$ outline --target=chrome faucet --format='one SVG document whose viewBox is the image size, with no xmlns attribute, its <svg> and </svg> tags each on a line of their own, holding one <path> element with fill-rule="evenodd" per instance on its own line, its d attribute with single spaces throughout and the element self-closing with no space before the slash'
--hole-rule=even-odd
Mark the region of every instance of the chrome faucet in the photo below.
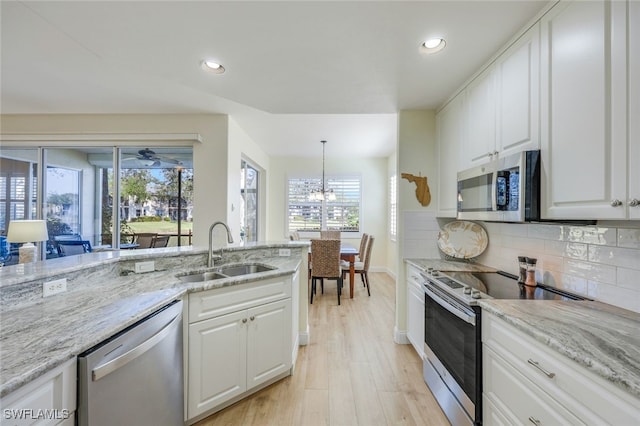
<svg viewBox="0 0 640 426">
<path fill-rule="evenodd" d="M 218 225 L 222 225 L 226 229 L 227 235 L 227 240 L 229 244 L 234 243 L 229 227 L 225 223 L 220 221 L 216 221 L 210 226 L 209 233 L 208 261 L 208 267 L 214 267 L 213 248 L 213 232 L 214 228 Z M 222 254 L 223 248 L 220 249 L 220 255 L 216 257 L 218 260 L 222 258 Z"/>
</svg>

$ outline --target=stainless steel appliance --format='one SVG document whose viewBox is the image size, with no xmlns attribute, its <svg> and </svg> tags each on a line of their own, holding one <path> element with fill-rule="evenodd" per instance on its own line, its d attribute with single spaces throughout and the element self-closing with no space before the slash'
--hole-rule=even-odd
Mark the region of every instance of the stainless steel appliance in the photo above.
<svg viewBox="0 0 640 426">
<path fill-rule="evenodd" d="M 482 359 L 481 336 L 481 310 L 477 304 L 478 299 L 537 299 L 560 300 L 585 300 L 582 297 L 542 285 L 531 288 L 518 283 L 515 276 L 504 272 L 490 273 L 450 272 L 443 273 L 434 271 L 430 274 L 422 274 L 425 297 L 425 358 L 423 368 L 424 379 L 451 423 L 455 426 L 460 425 L 480 425 L 482 421 Z"/>
<path fill-rule="evenodd" d="M 124 425 L 174 426 L 184 424 L 183 412 L 182 301 L 175 301 L 104 342 L 81 354 L 78 359 L 78 426 Z"/>
<path fill-rule="evenodd" d="M 536 221 L 540 220 L 540 150 L 524 152 L 498 159 L 486 164 L 459 172 L 457 176 L 458 188 L 457 219 L 511 222 L 517 222 Z"/>
</svg>

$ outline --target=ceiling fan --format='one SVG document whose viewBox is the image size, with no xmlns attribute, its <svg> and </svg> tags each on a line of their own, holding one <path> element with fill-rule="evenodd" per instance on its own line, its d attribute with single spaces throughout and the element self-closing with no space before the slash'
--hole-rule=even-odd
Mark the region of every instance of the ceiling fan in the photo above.
<svg viewBox="0 0 640 426">
<path fill-rule="evenodd" d="M 123 159 L 123 161 L 132 160 L 138 160 L 142 164 L 147 167 L 158 166 L 162 163 L 166 163 L 176 165 L 183 165 L 180 161 L 166 156 L 157 154 L 152 150 L 148 148 L 138 150 L 138 154 L 133 157 Z"/>
</svg>

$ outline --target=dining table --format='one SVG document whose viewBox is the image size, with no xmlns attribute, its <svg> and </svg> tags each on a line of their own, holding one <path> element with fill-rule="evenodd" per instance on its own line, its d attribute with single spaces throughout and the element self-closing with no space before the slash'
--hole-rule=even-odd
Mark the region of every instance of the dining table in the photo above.
<svg viewBox="0 0 640 426">
<path fill-rule="evenodd" d="M 350 298 L 353 298 L 354 294 L 355 268 L 355 258 L 359 253 L 359 249 L 347 243 L 341 243 L 341 247 L 340 252 L 341 259 L 349 262 L 350 293 Z"/>
<path fill-rule="evenodd" d="M 350 293 L 350 298 L 353 298 L 354 294 L 355 268 L 355 260 L 356 256 L 360 254 L 358 248 L 348 243 L 341 242 L 340 253 L 340 259 L 349 262 Z M 311 253 L 309 250 L 309 264 L 311 261 Z"/>
</svg>

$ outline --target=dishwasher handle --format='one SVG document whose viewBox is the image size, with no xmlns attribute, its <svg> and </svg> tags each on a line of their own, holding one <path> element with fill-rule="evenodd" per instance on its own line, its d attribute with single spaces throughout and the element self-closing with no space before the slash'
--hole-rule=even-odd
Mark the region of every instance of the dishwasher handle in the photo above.
<svg viewBox="0 0 640 426">
<path fill-rule="evenodd" d="M 96 381 L 115 371 L 143 354 L 160 342 L 180 323 L 182 313 L 180 313 L 174 317 L 172 321 L 157 333 L 139 345 L 114 359 L 96 367 L 92 371 L 92 380 Z"/>
</svg>

